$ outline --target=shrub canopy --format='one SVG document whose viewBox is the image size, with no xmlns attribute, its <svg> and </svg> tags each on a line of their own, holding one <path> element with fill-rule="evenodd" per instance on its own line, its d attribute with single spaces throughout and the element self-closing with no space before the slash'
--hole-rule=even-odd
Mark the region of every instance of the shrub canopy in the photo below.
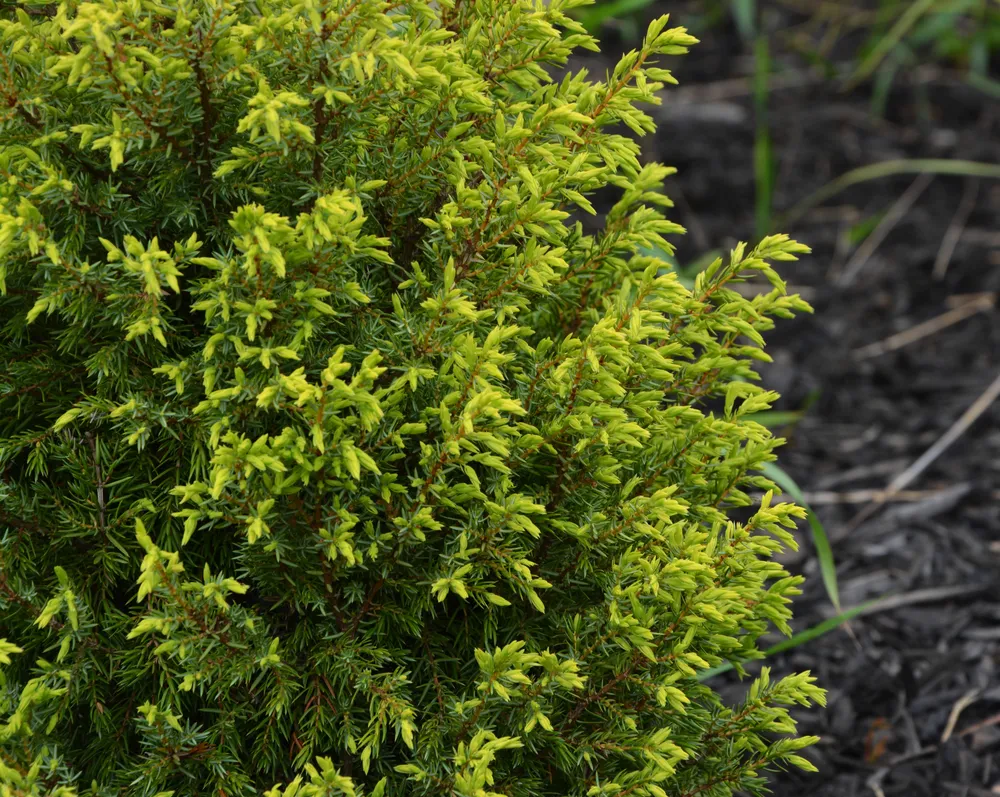
<svg viewBox="0 0 1000 797">
<path fill-rule="evenodd" d="M 751 382 L 771 320 L 806 309 L 769 266 L 807 250 L 782 235 L 736 250 L 685 285 L 661 258 L 681 228 L 664 217 L 666 166 L 642 163 L 628 131 L 652 133 L 653 120 L 636 105 L 657 103 L 671 73 L 657 63 L 696 41 L 661 17 L 603 81 L 563 69 L 572 50 L 597 46 L 569 14 L 581 0 L 179 0 L 69 1 L 4 10 L 0 25 L 0 362 L 0 796 L 328 795 L 707 797 L 760 787 L 759 771 L 786 763 L 808 766 L 785 706 L 823 699 L 809 674 L 755 682 L 744 704 L 727 707 L 698 674 L 722 662 L 751 660 L 770 624 L 786 631 L 797 582 L 773 559 L 802 510 L 770 501 L 772 485 L 756 472 L 780 442 L 751 417 L 776 398 Z M 774 289 L 747 299 L 732 284 L 762 274 Z M 599 224 L 583 224 L 599 189 L 615 201 Z"/>
</svg>

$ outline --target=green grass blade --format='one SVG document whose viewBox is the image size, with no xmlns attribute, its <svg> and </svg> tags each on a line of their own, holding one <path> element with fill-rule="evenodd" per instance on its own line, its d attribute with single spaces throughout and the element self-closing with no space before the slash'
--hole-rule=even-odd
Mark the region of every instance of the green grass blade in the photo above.
<svg viewBox="0 0 1000 797">
<path fill-rule="evenodd" d="M 752 420 L 770 429 L 793 425 L 801 420 L 805 414 L 801 411 L 790 411 L 768 410 L 742 416 L 747 420 Z"/>
<path fill-rule="evenodd" d="M 773 463 L 765 463 L 760 469 L 765 476 L 773 481 L 808 511 L 807 518 L 812 532 L 812 536 L 818 559 L 822 578 L 827 594 L 835 608 L 840 611 L 839 589 L 835 562 L 828 536 L 823 525 L 806 501 L 800 488 L 790 476 Z"/>
<path fill-rule="evenodd" d="M 731 0 L 731 12 L 737 28 L 741 36 L 746 42 L 754 39 L 756 32 L 756 0 Z"/>
<path fill-rule="evenodd" d="M 768 40 L 766 36 L 759 35 L 755 44 L 755 64 L 754 87 L 755 113 L 756 120 L 754 154 L 755 188 L 755 213 L 756 233 L 758 240 L 764 238 L 771 228 L 775 171 L 774 156 L 767 115 L 768 101 L 768 79 L 770 67 Z"/>
<path fill-rule="evenodd" d="M 900 159 L 880 162 L 857 168 L 842 175 L 821 188 L 801 201 L 781 218 L 780 227 L 787 228 L 799 220 L 805 213 L 846 189 L 855 185 L 873 180 L 896 175 L 926 173 L 930 174 L 967 176 L 988 179 L 1000 179 L 1000 165 L 972 161 L 945 159 Z"/>
<path fill-rule="evenodd" d="M 986 76 L 989 70 L 991 45 L 985 33 L 978 34 L 968 51 L 968 60 L 970 73 Z"/>
<path fill-rule="evenodd" d="M 881 120 L 885 118 L 889 95 L 896 77 L 901 67 L 901 60 L 894 57 L 879 68 L 873 86 L 870 104 L 872 116 Z"/>
<path fill-rule="evenodd" d="M 985 76 L 972 72 L 967 77 L 967 81 L 969 85 L 1000 100 L 1000 82 Z"/>
<path fill-rule="evenodd" d="M 779 642 L 764 651 L 763 658 L 798 647 L 826 634 L 866 611 L 883 598 L 879 597 L 850 608 L 841 612 L 835 616 L 815 625 Z M 731 661 L 716 667 L 700 672 L 696 678 L 701 682 L 723 673 L 731 670 L 735 667 Z"/>
<path fill-rule="evenodd" d="M 868 77 L 876 70 L 888 53 L 896 47 L 907 33 L 939 0 L 915 0 L 898 19 L 885 36 L 881 37 L 873 49 L 857 68 L 848 82 L 847 88 L 851 88 Z"/>
<path fill-rule="evenodd" d="M 878 212 L 867 218 L 848 228 L 846 235 L 851 247 L 856 247 L 862 243 L 878 226 L 885 217 L 885 212 Z"/>
</svg>

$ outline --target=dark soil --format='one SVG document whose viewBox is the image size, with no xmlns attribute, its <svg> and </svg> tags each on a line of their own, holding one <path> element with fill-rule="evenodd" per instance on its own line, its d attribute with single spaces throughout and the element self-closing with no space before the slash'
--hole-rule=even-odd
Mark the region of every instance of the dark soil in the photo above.
<svg viewBox="0 0 1000 797">
<path fill-rule="evenodd" d="M 792 225 L 774 225 L 813 247 L 813 254 L 783 268 L 783 275 L 815 306 L 816 315 L 781 323 L 769 339 L 773 364 L 763 370 L 764 381 L 783 394 L 782 409 L 806 411 L 802 420 L 781 432 L 789 440 L 780 463 L 809 495 L 833 542 L 844 608 L 887 593 L 898 596 L 896 607 L 874 612 L 769 662 L 776 675 L 810 668 L 829 691 L 829 707 L 800 713 L 800 730 L 823 738 L 809 753 L 822 774 L 781 773 L 773 781 L 774 794 L 790 797 L 881 795 L 972 797 L 1000 793 L 1000 426 L 1000 401 L 994 402 L 962 436 L 895 499 L 853 530 L 850 521 L 867 506 L 857 492 L 882 489 L 935 442 L 1000 374 L 1000 326 L 996 309 L 987 309 L 887 354 L 860 358 L 854 350 L 943 314 L 971 294 L 1000 291 L 1000 181 L 936 176 L 846 285 L 840 281 L 856 249 L 847 236 L 852 227 L 888 211 L 914 182 L 914 174 L 863 183 L 827 201 Z M 777 164 L 775 207 L 779 216 L 834 177 L 859 166 L 897 158 L 950 158 L 1000 163 L 1000 102 L 965 85 L 957 73 L 933 66 L 897 78 L 882 120 L 871 115 L 871 85 L 846 93 L 826 79 L 789 79 L 803 73 L 804 63 L 779 51 L 768 113 Z M 754 237 L 753 98 L 735 79 L 748 76 L 753 64 L 735 29 L 725 25 L 699 33 L 702 43 L 672 65 L 682 86 L 666 90 L 656 138 L 645 143 L 649 158 L 680 168 L 665 188 L 677 203 L 673 217 L 689 229 L 677 246 L 680 263 Z M 823 587 L 806 526 L 801 550 L 788 564 L 809 579 L 796 606 L 796 628 L 805 629 L 835 614 Z M 941 280 L 931 272 L 951 226 L 960 236 Z M 631 41 L 616 41 L 613 29 L 604 38 L 605 55 L 591 70 L 601 74 Z M 654 8 L 684 25 L 685 3 L 667 0 Z M 736 700 L 745 684 L 722 676 L 719 689 Z M 965 196 L 965 219 L 954 218 Z"/>
</svg>

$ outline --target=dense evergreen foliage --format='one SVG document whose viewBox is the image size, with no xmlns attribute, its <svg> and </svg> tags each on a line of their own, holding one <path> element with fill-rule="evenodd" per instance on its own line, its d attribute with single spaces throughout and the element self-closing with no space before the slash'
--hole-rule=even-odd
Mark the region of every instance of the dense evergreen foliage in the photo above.
<svg viewBox="0 0 1000 797">
<path fill-rule="evenodd" d="M 806 309 L 769 266 L 806 250 L 780 235 L 712 264 L 689 288 L 651 251 L 671 251 L 663 166 L 643 163 L 626 129 L 649 134 L 654 123 L 636 104 L 657 103 L 670 76 L 659 57 L 683 53 L 695 40 L 662 18 L 603 81 L 563 69 L 572 50 L 597 45 L 569 15 L 582 0 L 102 0 L 0 11 L 0 638 L 0 796 L 331 795 L 705 797 L 761 788 L 763 770 L 784 763 L 808 767 L 786 707 L 824 698 L 808 674 L 755 682 L 744 704 L 726 707 L 699 673 L 724 661 L 754 659 L 758 639 L 772 624 L 786 631 L 797 582 L 774 560 L 802 511 L 770 500 L 773 486 L 756 471 L 780 443 L 751 416 L 776 398 L 751 382 L 771 320 Z M 599 188 L 617 198 L 597 233 L 580 222 Z M 747 299 L 731 285 L 762 273 L 774 289 Z"/>
</svg>

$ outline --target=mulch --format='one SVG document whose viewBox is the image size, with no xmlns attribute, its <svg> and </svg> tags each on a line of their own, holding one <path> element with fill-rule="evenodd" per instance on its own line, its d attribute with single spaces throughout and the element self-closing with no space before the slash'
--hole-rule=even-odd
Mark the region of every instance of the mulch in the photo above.
<svg viewBox="0 0 1000 797">
<path fill-rule="evenodd" d="M 805 410 L 803 419 L 780 433 L 788 438 L 780 464 L 810 496 L 833 542 L 844 608 L 889 593 L 893 604 L 768 662 L 776 675 L 809 668 L 829 691 L 828 707 L 799 711 L 800 731 L 823 737 L 808 753 L 822 774 L 780 773 L 771 782 L 778 797 L 1000 795 L 1000 402 L 995 402 L 895 500 L 883 504 L 855 529 L 851 522 L 872 497 L 937 441 L 1000 373 L 1000 316 L 989 306 L 947 326 L 885 353 L 856 351 L 949 312 L 972 295 L 1000 293 L 1000 181 L 938 176 L 931 179 L 874 250 L 860 259 L 850 231 L 888 214 L 916 180 L 912 174 L 866 182 L 835 196 L 783 230 L 813 247 L 813 254 L 781 269 L 790 286 L 812 302 L 816 315 L 780 323 L 768 341 L 774 363 L 762 369 L 765 384 L 783 393 L 780 409 Z M 871 115 L 871 84 L 847 92 L 805 69 L 802 60 L 780 51 L 768 112 L 777 164 L 774 205 L 779 215 L 840 174 L 859 166 L 899 158 L 951 158 L 1000 164 L 1000 101 L 972 88 L 948 68 L 926 67 L 900 76 L 889 95 L 884 119 Z M 677 246 L 680 263 L 754 237 L 753 100 L 747 87 L 753 64 L 735 29 L 726 24 L 699 34 L 703 42 L 672 65 L 682 85 L 666 91 L 657 135 L 644 142 L 648 158 L 679 167 L 665 188 L 676 203 L 672 216 L 689 229 Z M 805 629 L 835 614 L 822 584 L 807 527 L 801 528 L 802 550 L 787 559 L 790 568 L 807 576 L 804 593 L 796 602 L 795 628 Z M 603 73 L 622 50 L 635 46 L 609 32 L 594 72 Z M 669 0 L 652 9 L 684 25 L 686 3 Z M 718 689 L 735 701 L 747 684 L 723 675 Z M 946 240 L 955 242 L 949 257 L 939 253 Z"/>
</svg>

